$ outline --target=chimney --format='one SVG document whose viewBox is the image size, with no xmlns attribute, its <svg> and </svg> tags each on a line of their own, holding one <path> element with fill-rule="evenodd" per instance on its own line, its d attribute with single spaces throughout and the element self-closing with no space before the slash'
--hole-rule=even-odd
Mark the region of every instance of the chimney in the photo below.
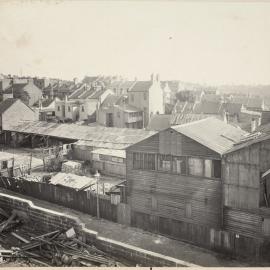
<svg viewBox="0 0 270 270">
<path fill-rule="evenodd" d="M 155 81 L 154 80 L 154 74 L 152 72 L 151 77 L 151 82 Z"/>
<path fill-rule="evenodd" d="M 156 81 L 159 82 L 159 74 L 156 74 Z"/>
<path fill-rule="evenodd" d="M 224 111 L 224 121 L 227 125 L 228 121 L 228 112 L 226 111 Z"/>
<path fill-rule="evenodd" d="M 251 132 L 257 131 L 256 130 L 258 126 L 258 119 L 254 118 L 253 118 L 251 122 Z"/>
</svg>

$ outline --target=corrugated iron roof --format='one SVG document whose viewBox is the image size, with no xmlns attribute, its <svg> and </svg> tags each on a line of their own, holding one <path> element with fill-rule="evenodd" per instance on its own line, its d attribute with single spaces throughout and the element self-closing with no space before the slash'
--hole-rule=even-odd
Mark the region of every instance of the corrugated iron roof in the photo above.
<svg viewBox="0 0 270 270">
<path fill-rule="evenodd" d="M 156 133 L 153 131 L 148 131 L 140 129 L 117 128 L 113 128 L 98 126 L 88 126 L 72 124 L 63 124 L 51 123 L 39 121 L 25 121 L 13 126 L 9 128 L 9 131 L 42 135 L 43 136 L 47 136 L 77 140 L 91 141 L 96 145 L 100 144 L 103 145 L 107 143 L 114 145 L 115 144 L 123 145 L 120 149 L 124 148 L 128 145 L 131 145 L 152 135 Z M 106 146 L 101 148 L 107 148 Z"/>
<path fill-rule="evenodd" d="M 215 118 L 212 117 L 182 125 L 171 127 L 176 131 L 196 141 L 214 151 L 220 154 L 223 154 L 234 146 L 235 143 L 240 141 L 240 139 L 248 133 L 239 128 L 233 127 L 233 126 Z"/>
<path fill-rule="evenodd" d="M 100 154 L 110 156 L 117 157 L 125 159 L 126 157 L 126 151 L 124 150 L 115 149 L 111 149 L 99 148 L 100 149 L 93 150 L 92 153 L 95 154 Z"/>
<path fill-rule="evenodd" d="M 96 180 L 97 179 L 84 176 L 81 176 L 69 173 L 68 174 L 59 172 L 61 173 L 58 173 L 50 179 L 50 183 L 54 185 L 59 185 L 64 186 L 78 190 L 81 190 L 90 186 L 96 184 Z"/>
</svg>

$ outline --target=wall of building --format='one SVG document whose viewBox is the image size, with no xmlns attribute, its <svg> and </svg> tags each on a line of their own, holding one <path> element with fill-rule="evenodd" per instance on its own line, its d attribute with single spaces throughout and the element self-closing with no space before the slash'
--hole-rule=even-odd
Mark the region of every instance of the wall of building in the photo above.
<svg viewBox="0 0 270 270">
<path fill-rule="evenodd" d="M 194 142 L 194 146 L 193 151 L 184 147 L 185 143 L 185 137 L 178 133 L 166 138 L 167 133 L 171 130 L 166 130 L 128 148 L 127 151 L 127 177 L 128 203 L 131 208 L 131 224 L 142 228 L 148 230 L 186 240 L 198 244 L 209 247 L 211 246 L 211 228 L 215 231 L 219 231 L 221 227 L 221 180 L 188 175 L 173 174 L 172 172 L 162 172 L 157 170 L 133 169 L 133 153 L 135 152 L 160 154 L 183 155 L 191 154 L 196 157 L 196 153 L 200 153 L 200 157 L 204 152 L 204 147 Z M 205 157 L 208 158 L 211 151 L 205 151 Z M 183 144 L 179 143 L 183 140 Z M 164 149 L 168 149 L 165 153 Z"/>
<path fill-rule="evenodd" d="M 26 102 L 27 105 L 31 106 L 35 103 L 39 101 L 40 98 L 41 100 L 42 94 L 42 90 L 35 85 L 34 86 L 33 82 L 29 82 L 23 89 L 24 91 L 20 93 L 15 93 L 14 91 L 14 96 L 16 99 L 18 94 L 18 98 L 21 98 L 22 100 L 22 101 Z"/>
<path fill-rule="evenodd" d="M 224 228 L 225 230 L 239 234 L 239 238 L 249 237 L 257 241 L 261 247 L 267 243 L 269 244 L 267 238 L 269 236 L 270 228 L 270 208 L 260 206 L 264 202 L 264 198 L 262 186 L 261 175 L 270 168 L 270 141 L 264 141 L 266 142 L 257 143 L 226 155 L 223 162 L 223 192 L 222 190 L 224 209 Z M 250 249 L 249 245 L 243 245 L 242 248 L 246 250 Z M 262 250 L 259 252 L 263 253 L 266 252 Z"/>
</svg>

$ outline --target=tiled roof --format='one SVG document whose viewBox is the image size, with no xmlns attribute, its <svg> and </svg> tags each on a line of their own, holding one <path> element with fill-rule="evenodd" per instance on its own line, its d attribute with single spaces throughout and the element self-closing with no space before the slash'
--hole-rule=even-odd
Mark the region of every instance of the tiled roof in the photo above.
<svg viewBox="0 0 270 270">
<path fill-rule="evenodd" d="M 2 114 L 15 103 L 18 99 L 9 98 L 5 100 L 0 103 L 0 114 Z"/>
<path fill-rule="evenodd" d="M 224 122 L 213 117 L 208 118 L 186 124 L 171 127 L 178 132 L 192 139 L 214 151 L 222 155 L 233 147 L 235 143 L 239 142 L 242 138 L 248 134 L 244 131 L 231 125 Z"/>
<path fill-rule="evenodd" d="M 129 91 L 130 92 L 144 92 L 148 91 L 152 84 L 152 82 L 150 81 L 137 81 L 134 85 Z"/>
</svg>

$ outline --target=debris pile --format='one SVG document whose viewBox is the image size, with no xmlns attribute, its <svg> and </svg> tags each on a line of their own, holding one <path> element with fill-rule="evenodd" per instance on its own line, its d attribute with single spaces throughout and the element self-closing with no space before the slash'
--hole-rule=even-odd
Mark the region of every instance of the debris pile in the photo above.
<svg viewBox="0 0 270 270">
<path fill-rule="evenodd" d="M 107 255 L 102 251 L 98 249 L 93 245 L 89 245 L 83 242 L 81 237 L 76 235 L 76 233 L 72 227 L 68 231 L 61 230 L 57 230 L 49 232 L 40 231 L 37 225 L 30 228 L 29 224 L 25 224 L 17 215 L 15 211 L 10 215 L 0 208 L 0 217 L 2 220 L 0 226 L 0 261 L 3 263 L 13 263 L 19 260 L 29 265 L 44 266 L 97 266 L 123 266 L 123 265 Z"/>
</svg>

